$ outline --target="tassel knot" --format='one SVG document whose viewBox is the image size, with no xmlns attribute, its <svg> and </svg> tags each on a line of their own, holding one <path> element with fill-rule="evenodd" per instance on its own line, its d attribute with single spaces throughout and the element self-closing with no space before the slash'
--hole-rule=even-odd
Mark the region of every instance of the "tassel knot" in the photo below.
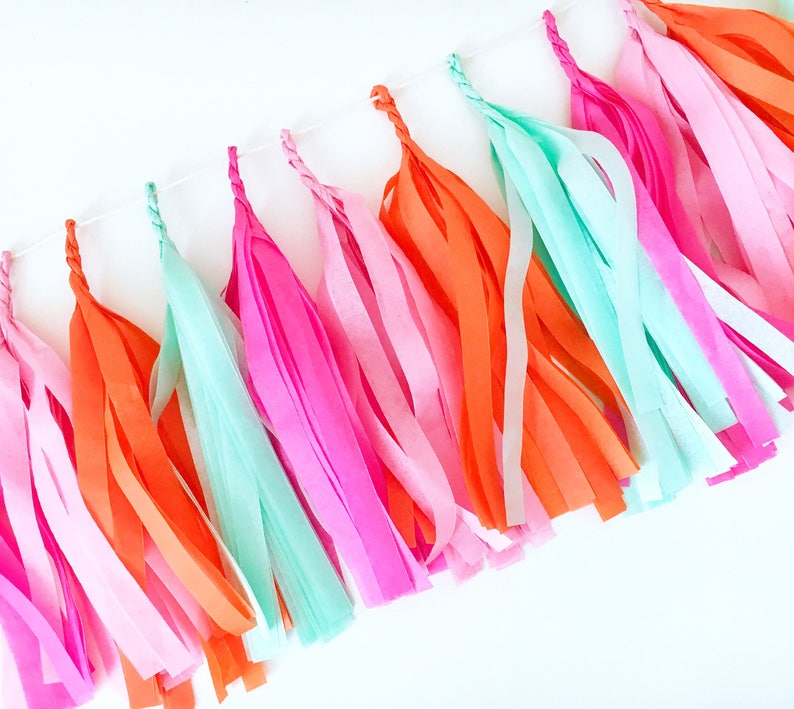
<svg viewBox="0 0 794 709">
<path fill-rule="evenodd" d="M 380 85 L 375 85 L 371 92 L 371 96 L 374 100 L 374 104 L 375 108 L 386 113 L 387 116 L 395 128 L 395 132 L 399 140 L 404 144 L 410 141 L 410 134 L 408 129 L 404 122 L 400 113 L 396 107 L 394 100 L 387 87 Z"/>
<path fill-rule="evenodd" d="M 308 187 L 316 198 L 323 203 L 336 212 L 338 208 L 338 206 L 333 196 L 327 187 L 321 183 L 310 169 L 306 165 L 298 153 L 297 148 L 291 133 L 288 129 L 283 129 L 280 135 L 282 143 L 282 148 L 285 155 L 290 166 L 295 169 L 304 185 Z"/>
<path fill-rule="evenodd" d="M 76 222 L 72 219 L 68 219 L 65 223 L 67 233 L 65 246 L 66 256 L 66 262 L 70 269 L 69 281 L 73 291 L 89 292 L 89 287 L 82 266 L 82 261 L 75 231 Z"/>
</svg>

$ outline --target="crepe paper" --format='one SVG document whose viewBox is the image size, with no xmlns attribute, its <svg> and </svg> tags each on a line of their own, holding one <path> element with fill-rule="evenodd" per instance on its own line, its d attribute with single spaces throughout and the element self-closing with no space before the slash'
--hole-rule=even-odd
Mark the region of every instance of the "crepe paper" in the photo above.
<svg viewBox="0 0 794 709">
<path fill-rule="evenodd" d="M 389 507 L 398 527 L 431 572 L 448 567 L 459 582 L 476 572 L 485 560 L 499 566 L 507 554 L 512 561 L 518 558 L 525 531 L 515 530 L 510 537 L 484 528 L 467 506 L 459 455 L 457 425 L 461 398 L 460 347 L 454 326 L 429 297 L 413 268 L 385 231 L 382 224 L 369 213 L 362 196 L 320 183 L 299 157 L 289 131 L 282 131 L 282 145 L 287 159 L 313 196 L 320 241 L 324 256 L 324 270 L 317 296 L 318 312 L 327 332 L 345 382 L 368 437 L 387 469 Z"/>
<path fill-rule="evenodd" d="M 282 253 L 254 214 L 239 174 L 236 149 L 229 148 L 229 174 L 235 199 L 232 272 L 224 300 L 241 320 L 249 373 L 249 391 L 262 416 L 269 422 L 294 475 L 311 508 L 341 554 L 367 607 L 381 604 L 428 586 L 426 576 L 393 526 L 375 487 L 386 498 L 385 474 L 368 440 L 345 387 L 315 306 Z"/>
<path fill-rule="evenodd" d="M 794 24 L 759 10 L 659 2 L 654 0 L 643 0 L 644 4 L 667 25 L 667 36 L 682 43 L 692 51 L 741 98 L 745 105 L 767 124 L 788 147 L 794 149 L 794 46 Z M 789 12 L 794 5 L 789 2 Z"/>
<path fill-rule="evenodd" d="M 696 476 L 717 475 L 736 463 L 708 427 L 723 431 L 737 422 L 726 400 L 725 392 L 637 240 L 637 212 L 631 175 L 617 150 L 606 138 L 594 133 L 563 128 L 486 102 L 470 85 L 455 54 L 449 57 L 451 75 L 465 96 L 486 119 L 499 179 L 513 184 L 523 207 L 531 216 L 538 232 L 539 253 L 549 270 L 553 269 L 617 382 L 631 416 L 629 435 L 641 467 L 628 492 L 632 509 L 668 501 Z M 677 383 L 684 389 L 687 399 L 677 390 Z"/>
<path fill-rule="evenodd" d="M 257 633 L 246 636 L 250 649 L 260 660 L 273 656 L 281 650 L 286 639 L 276 582 L 302 643 L 330 639 L 349 625 L 353 616 L 350 601 L 289 483 L 245 385 L 237 325 L 233 315 L 218 297 L 211 294 L 178 252 L 161 218 L 154 183 L 146 184 L 149 216 L 159 243 L 164 288 L 168 305 L 158 367 L 183 372 L 201 445 L 209 485 L 222 536 L 249 583 L 264 620 Z M 156 402 L 171 395 L 173 378 L 157 378 Z"/>
<path fill-rule="evenodd" d="M 553 360 L 563 361 L 580 381 L 587 382 L 612 413 L 612 419 L 619 418 L 618 389 L 582 325 L 560 297 L 536 257 L 531 259 L 534 228 L 526 212 L 517 207 L 515 190 L 509 192 L 512 232 L 474 191 L 457 176 L 428 157 L 412 139 L 386 87 L 374 87 L 375 107 L 387 114 L 403 147 L 399 172 L 387 182 L 380 218 L 414 265 L 432 296 L 458 327 L 463 350 L 464 395 L 467 403 L 460 427 L 470 433 L 461 439 L 461 456 L 474 509 L 485 524 L 521 524 L 532 515 L 531 529 L 547 522 L 535 511 L 538 497 L 549 514 L 556 515 L 593 502 L 604 519 L 625 510 L 619 479 L 630 477 L 637 470 L 627 451 L 594 403 Z M 494 427 L 502 430 L 501 468 L 504 472 L 504 493 L 493 434 Z M 533 488 L 524 491 L 528 479 Z"/>
<path fill-rule="evenodd" d="M 628 0 L 621 0 L 630 29 L 618 67 L 618 87 L 649 106 L 656 117 L 673 154 L 677 191 L 701 242 L 701 248 L 713 262 L 712 268 L 694 259 L 700 268 L 717 276 L 720 282 L 750 307 L 790 323 L 794 321 L 794 232 L 791 221 L 794 210 L 794 156 L 764 123 L 749 110 L 694 54 L 680 43 L 657 33 L 638 17 Z"/>
<path fill-rule="evenodd" d="M 631 172 L 637 199 L 639 240 L 682 314 L 723 387 L 738 421 L 738 427 L 725 430 L 720 439 L 740 462 L 735 472 L 744 472 L 775 453 L 773 442 L 779 433 L 737 350 L 742 344 L 742 338 L 718 320 L 679 247 L 697 262 L 707 264 L 709 260 L 675 190 L 672 158 L 659 125 L 653 115 L 644 105 L 617 91 L 579 67 L 571 55 L 567 45 L 558 33 L 553 15 L 547 11 L 544 16 L 550 42 L 571 83 L 572 128 L 595 131 L 607 137 L 620 151 Z M 734 307 L 747 308 L 737 300 Z"/>
<path fill-rule="evenodd" d="M 70 344 L 74 435 L 78 483 L 89 511 L 121 560 L 167 624 L 149 639 L 161 663 L 144 662 L 147 656 L 119 644 L 122 666 L 132 707 L 150 706 L 168 701 L 173 692 L 184 698 L 186 690 L 181 686 L 206 655 L 210 663 L 221 663 L 227 681 L 251 671 L 239 636 L 253 628 L 253 609 L 237 590 L 236 579 L 228 579 L 212 531 L 181 481 L 196 478 L 176 398 L 170 399 L 157 425 L 153 422 L 148 405 L 149 380 L 158 349 L 157 344 L 139 328 L 101 305 L 91 294 L 82 267 L 73 219 L 67 222 L 66 254 L 76 305 L 70 328 Z M 143 630 L 146 616 L 134 615 L 130 621 Z M 225 688 L 216 681 L 216 693 L 223 695 Z"/>
</svg>

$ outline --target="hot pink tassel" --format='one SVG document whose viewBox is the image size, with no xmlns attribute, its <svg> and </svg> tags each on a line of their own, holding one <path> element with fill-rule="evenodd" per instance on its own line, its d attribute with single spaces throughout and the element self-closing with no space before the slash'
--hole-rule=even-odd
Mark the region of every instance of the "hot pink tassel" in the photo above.
<svg viewBox="0 0 794 709">
<path fill-rule="evenodd" d="M 261 413 L 270 423 L 281 452 L 312 511 L 332 541 L 350 571 L 366 605 L 374 606 L 429 587 L 427 576 L 393 526 L 384 508 L 385 486 L 383 470 L 364 433 L 335 362 L 329 341 L 312 301 L 286 259 L 253 212 L 240 178 L 235 147 L 229 149 L 229 174 L 235 199 L 235 222 L 233 234 L 233 269 L 225 295 L 227 303 L 241 320 L 249 371 L 249 390 Z"/>
</svg>

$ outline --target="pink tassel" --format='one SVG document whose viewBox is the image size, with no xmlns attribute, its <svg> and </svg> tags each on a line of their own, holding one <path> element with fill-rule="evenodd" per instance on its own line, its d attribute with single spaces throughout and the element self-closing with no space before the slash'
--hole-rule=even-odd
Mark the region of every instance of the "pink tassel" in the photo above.
<svg viewBox="0 0 794 709">
<path fill-rule="evenodd" d="M 289 162 L 313 195 L 325 267 L 317 298 L 318 311 L 367 436 L 386 467 L 408 497 L 416 509 L 415 551 L 432 572 L 448 566 L 459 580 L 468 577 L 487 559 L 498 564 L 506 552 L 515 556 L 514 546 L 528 535 L 520 528 L 505 535 L 482 527 L 471 510 L 461 472 L 456 429 L 461 399 L 460 345 L 454 327 L 427 294 L 416 273 L 359 195 L 321 184 L 301 161 L 288 131 L 282 131 L 282 145 Z M 548 529 L 548 519 L 533 521 L 539 529 Z M 411 536 L 410 523 L 400 525 L 404 535 Z M 403 515 L 396 504 L 392 514 Z"/>
<path fill-rule="evenodd" d="M 280 445 L 280 451 L 310 507 L 348 567 L 367 606 L 377 605 L 429 587 L 427 577 L 393 526 L 384 508 L 385 490 L 384 472 L 370 445 L 345 388 L 315 306 L 286 259 L 254 214 L 240 178 L 235 147 L 229 149 L 229 174 L 235 198 L 235 222 L 233 234 L 233 268 L 224 298 L 241 320 L 249 371 L 249 388 L 262 416 L 268 421 Z"/>
<path fill-rule="evenodd" d="M 69 373 L 57 355 L 13 317 L 9 276 L 10 253 L 4 252 L 0 261 L 0 396 L 4 413 L 0 427 L 2 518 L 0 525 L 0 613 L 11 653 L 15 658 L 29 707 L 75 706 L 89 700 L 93 692 L 92 667 L 85 645 L 107 647 L 106 632 L 143 676 L 150 676 L 165 669 L 171 650 L 183 655 L 184 649 L 111 548 L 85 506 L 76 479 L 73 438 L 70 418 L 71 400 Z M 84 623 L 80 616 L 96 618 L 93 623 Z M 92 643 L 87 643 L 83 631 L 91 632 Z M 93 610 L 90 614 L 81 612 L 87 605 Z"/>
</svg>

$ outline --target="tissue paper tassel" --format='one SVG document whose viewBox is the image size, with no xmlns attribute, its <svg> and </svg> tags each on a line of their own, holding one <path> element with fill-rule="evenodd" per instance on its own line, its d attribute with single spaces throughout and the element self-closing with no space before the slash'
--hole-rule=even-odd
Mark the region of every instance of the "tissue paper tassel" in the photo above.
<svg viewBox="0 0 794 709">
<path fill-rule="evenodd" d="M 73 417 L 78 482 L 89 510 L 123 563 L 170 626 L 175 647 L 163 658 L 165 670 L 160 672 L 121 650 L 121 659 L 132 708 L 164 703 L 192 706 L 190 676 L 206 655 L 219 701 L 226 695 L 225 685 L 242 676 L 250 687 L 265 681 L 261 665 L 249 662 L 240 636 L 254 627 L 253 609 L 237 589 L 238 581 L 225 576 L 221 553 L 201 505 L 205 505 L 176 398 L 170 399 L 158 424 L 153 423 L 148 404 L 149 380 L 158 349 L 156 343 L 139 328 L 101 305 L 89 291 L 75 235 L 75 222 L 67 221 L 66 253 L 76 305 L 70 328 Z"/>
<path fill-rule="evenodd" d="M 289 162 L 312 193 L 325 268 L 317 296 L 318 312 L 327 332 L 343 378 L 368 437 L 387 470 L 390 511 L 399 528 L 432 572 L 447 566 L 459 580 L 477 571 L 486 559 L 499 565 L 519 557 L 524 534 L 521 530 L 506 535 L 483 527 L 462 499 L 465 495 L 456 428 L 460 413 L 460 347 L 454 326 L 430 299 L 415 272 L 380 224 L 368 211 L 362 196 L 321 184 L 300 159 L 288 130 L 282 132 L 282 146 Z M 541 507 L 535 504 L 534 530 L 548 536 L 548 519 Z"/>
<path fill-rule="evenodd" d="M 374 87 L 375 107 L 388 114 L 403 149 L 399 172 L 387 183 L 380 217 L 421 276 L 429 292 L 458 329 L 463 353 L 464 402 L 460 442 L 466 484 L 478 516 L 487 526 L 522 524 L 536 498 L 526 490 L 527 481 L 549 514 L 555 516 L 593 502 L 604 520 L 625 510 L 619 481 L 633 475 L 637 468 L 599 408 L 555 360 L 563 364 L 598 396 L 611 420 L 621 427 L 617 388 L 587 333 L 561 298 L 537 258 L 532 258 L 532 233 L 511 232 L 481 198 L 458 177 L 427 156 L 412 139 L 386 87 Z"/>
<path fill-rule="evenodd" d="M 92 698 L 94 687 L 87 635 L 105 632 L 101 626 L 91 627 L 90 618 L 80 613 L 87 600 L 80 584 L 95 582 L 97 570 L 109 562 L 112 567 L 113 555 L 81 503 L 68 448 L 68 393 L 64 389 L 63 364 L 13 317 L 9 276 L 10 253 L 3 252 L 0 262 L 0 388 L 2 419 L 0 434 L 0 622 L 12 664 L 4 663 L 3 705 L 39 708 L 79 706 Z M 85 551 L 92 545 L 98 553 L 97 564 Z M 178 659 L 181 648 L 175 638 L 171 647 Z M 112 590 L 125 592 L 125 579 Z M 120 618 L 114 629 L 125 626 Z M 63 498 L 59 493 L 59 485 L 64 487 Z"/>
<path fill-rule="evenodd" d="M 369 442 L 345 388 L 315 306 L 289 264 L 253 212 L 240 177 L 235 148 L 229 148 L 230 178 L 235 199 L 232 275 L 225 291 L 225 300 L 241 321 L 248 366 L 250 392 L 261 414 L 270 424 L 299 489 L 350 571 L 365 604 L 372 607 L 429 586 L 425 574 L 393 526 L 380 497 L 386 498 L 384 473 Z"/>
<path fill-rule="evenodd" d="M 288 481 L 245 385 L 243 348 L 235 318 L 220 298 L 210 293 L 180 254 L 168 235 L 159 210 L 155 186 L 150 182 L 146 187 L 149 217 L 159 242 L 163 282 L 167 303 L 164 334 L 153 382 L 153 414 L 156 419 L 165 414 L 165 406 L 183 375 L 203 455 L 205 496 L 212 501 L 210 509 L 225 542 L 247 582 L 259 622 L 258 631 L 247 636 L 248 647 L 260 659 L 274 657 L 284 647 L 286 630 L 280 604 L 280 593 L 300 639 L 305 643 L 332 638 L 352 622 L 352 607 L 345 590 Z"/>
<path fill-rule="evenodd" d="M 485 119 L 510 216 L 511 227 L 531 219 L 537 232 L 536 250 L 594 340 L 620 389 L 630 416 L 626 422 L 633 451 L 641 467 L 628 492 L 634 510 L 668 501 L 695 477 L 720 474 L 736 463 L 712 433 L 737 424 L 722 386 L 638 242 L 635 195 L 630 172 L 614 145 L 598 134 L 567 129 L 484 101 L 469 83 L 456 56 L 450 56 L 450 71 L 459 88 Z"/>
</svg>

